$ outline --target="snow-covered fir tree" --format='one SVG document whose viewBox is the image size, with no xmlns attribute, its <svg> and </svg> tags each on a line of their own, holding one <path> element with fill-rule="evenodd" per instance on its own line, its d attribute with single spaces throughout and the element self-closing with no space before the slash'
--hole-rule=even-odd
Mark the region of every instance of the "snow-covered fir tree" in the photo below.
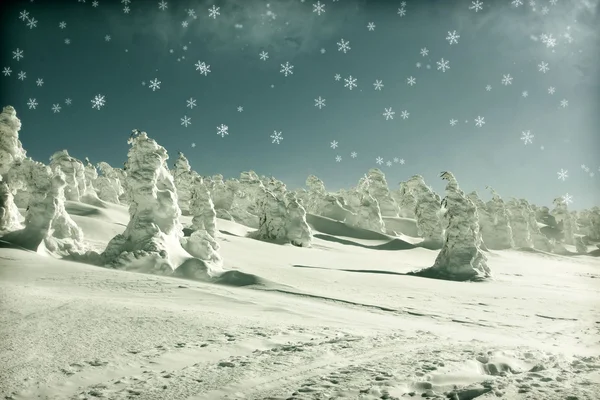
<svg viewBox="0 0 600 400">
<path fill-rule="evenodd" d="M 510 223 L 508 210 L 505 203 L 498 193 L 490 186 L 485 187 L 491 191 L 492 197 L 490 201 L 485 205 L 493 225 L 492 229 L 488 231 L 489 234 L 486 240 L 486 246 L 491 249 L 498 250 L 508 249 L 515 247 L 512 230 Z"/>
<path fill-rule="evenodd" d="M 507 209 L 515 247 L 522 248 L 533 248 L 533 244 L 528 216 L 522 206 L 519 200 L 515 199 L 512 199 L 507 202 Z"/>
<path fill-rule="evenodd" d="M 557 222 L 558 226 L 561 230 L 564 243 L 571 245 L 575 245 L 574 226 L 575 223 L 571 214 L 568 209 L 566 201 L 562 197 L 558 197 L 553 202 L 555 206 L 553 210 L 552 209 L 552 214 Z"/>
<path fill-rule="evenodd" d="M 178 198 L 178 204 L 183 215 L 189 215 L 189 211 L 191 195 L 191 187 L 197 174 L 192 170 L 188 160 L 182 152 L 178 152 L 178 157 L 174 164 L 174 168 L 172 171 L 177 192 Z"/>
<path fill-rule="evenodd" d="M 553 246 L 550 241 L 541 231 L 536 219 L 536 214 L 532 207 L 526 199 L 521 199 L 520 202 L 524 215 L 527 218 L 531 240 L 534 248 L 540 250 L 550 252 L 553 250 Z"/>
<path fill-rule="evenodd" d="M 105 162 L 98 162 L 97 167 L 101 174 L 95 181 L 95 185 L 100 199 L 111 203 L 120 204 L 120 197 L 124 192 L 124 190 L 119 175 L 115 169 Z"/>
<path fill-rule="evenodd" d="M 414 195 L 410 189 L 407 182 L 400 182 L 399 188 L 391 193 L 399 207 L 399 216 L 406 218 L 415 218 L 416 199 L 415 199 Z"/>
<path fill-rule="evenodd" d="M 374 168 L 369 170 L 366 176 L 369 182 L 368 189 L 371 195 L 377 200 L 381 213 L 382 217 L 398 217 L 399 213 L 399 207 L 398 205 L 392 196 L 384 174 L 380 169 Z"/>
<path fill-rule="evenodd" d="M 430 187 L 425 184 L 423 177 L 419 175 L 415 175 L 407 181 L 407 187 L 413 194 L 416 200 L 415 213 L 418 231 L 420 236 L 424 238 L 425 242 L 436 243 L 442 244 L 443 236 L 443 226 L 440 218 L 441 206 L 441 198 Z"/>
<path fill-rule="evenodd" d="M 49 166 L 55 171 L 59 170 L 64 174 L 66 182 L 65 190 L 64 191 L 66 200 L 75 201 L 81 201 L 81 197 L 85 194 L 86 190 L 85 168 L 83 163 L 77 159 L 70 156 L 67 150 L 62 150 L 54 153 L 50 158 L 50 162 Z"/>
</svg>

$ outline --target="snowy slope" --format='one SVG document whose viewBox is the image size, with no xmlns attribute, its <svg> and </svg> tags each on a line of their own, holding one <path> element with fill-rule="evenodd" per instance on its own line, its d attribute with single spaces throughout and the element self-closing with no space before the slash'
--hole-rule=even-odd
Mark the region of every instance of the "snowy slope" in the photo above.
<svg viewBox="0 0 600 400">
<path fill-rule="evenodd" d="M 218 220 L 218 238 L 225 269 L 246 272 L 245 279 L 229 279 L 216 284 L 105 269 L 56 259 L 16 249 L 0 249 L 0 397 L 11 399 L 239 399 L 404 398 L 410 394 L 442 398 L 456 390 L 460 399 L 523 399 L 600 398 L 599 293 L 600 259 L 587 256 L 566 257 L 537 252 L 506 251 L 487 253 L 495 279 L 484 283 L 459 283 L 405 276 L 405 272 L 432 265 L 438 252 L 419 247 L 405 219 L 396 219 L 405 236 L 396 237 L 349 227 L 330 219 L 309 215 L 308 221 L 316 231 L 312 248 L 276 245 L 244 237 L 251 229 L 226 220 Z M 126 207 L 105 203 L 100 207 L 67 201 L 66 208 L 93 246 L 100 249 L 116 234 L 124 230 L 129 218 Z M 185 227 L 190 217 L 181 217 Z"/>
</svg>

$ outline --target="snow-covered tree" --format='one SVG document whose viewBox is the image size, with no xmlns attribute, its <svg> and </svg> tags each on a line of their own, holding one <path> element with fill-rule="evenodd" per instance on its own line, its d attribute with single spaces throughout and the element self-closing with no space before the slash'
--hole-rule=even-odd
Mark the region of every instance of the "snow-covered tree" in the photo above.
<svg viewBox="0 0 600 400">
<path fill-rule="evenodd" d="M 383 217 L 398 217 L 399 213 L 399 207 L 398 205 L 392 196 L 383 172 L 377 168 L 369 169 L 369 170 L 366 176 L 369 181 L 368 189 L 371 195 L 377 200 Z"/>
<path fill-rule="evenodd" d="M 443 227 L 440 219 L 441 205 L 441 198 L 430 187 L 425 184 L 423 177 L 419 175 L 415 175 L 407 181 L 407 188 L 414 194 L 416 201 L 415 213 L 417 228 L 420 236 L 424 238 L 426 242 L 441 243 L 443 239 Z"/>
<path fill-rule="evenodd" d="M 536 220 L 550 227 L 556 227 L 557 223 L 554 217 L 550 213 L 550 212 L 549 208 L 545 206 L 540 206 L 542 207 L 538 207 L 535 211 L 536 215 Z"/>
<path fill-rule="evenodd" d="M 305 204 L 305 208 L 308 213 L 316 214 L 319 215 L 320 213 L 319 209 L 322 202 L 327 193 L 323 181 L 314 175 L 311 175 L 307 177 L 305 184 L 308 189 L 308 193 L 307 200 Z"/>
<path fill-rule="evenodd" d="M 14 230 L 20 227 L 19 221 L 21 217 L 14 198 L 14 194 L 18 191 L 26 188 L 22 174 L 14 173 L 26 157 L 26 152 L 23 148 L 19 138 L 19 131 L 21 127 L 21 122 L 17 117 L 15 109 L 11 106 L 5 106 L 0 114 L 0 186 L 0 206 L 2 214 L 0 218 L 0 231 Z"/>
<path fill-rule="evenodd" d="M 372 196 L 369 189 L 370 183 L 369 179 L 365 175 L 359 182 L 357 186 L 346 193 L 346 207 L 343 209 L 347 209 L 346 216 L 346 223 L 360 228 L 385 233 L 385 225 L 383 221 L 378 201 Z"/>
<path fill-rule="evenodd" d="M 90 162 L 89 158 L 86 157 L 85 160 L 84 170 L 85 184 L 85 191 L 84 195 L 93 198 L 99 198 L 95 188 L 94 184 L 98 177 L 97 168 Z"/>
<path fill-rule="evenodd" d="M 197 174 L 192 170 L 188 160 L 182 152 L 178 152 L 178 157 L 174 164 L 174 170 L 172 170 L 173 175 L 178 197 L 178 203 L 183 215 L 188 215 L 190 210 L 189 211 L 191 196 L 191 187 Z"/>
<path fill-rule="evenodd" d="M 190 187 L 190 195 L 189 212 L 193 216 L 191 229 L 195 231 L 198 230 L 205 230 L 211 237 L 216 238 L 216 234 L 217 230 L 216 226 L 217 222 L 216 213 L 210 194 L 206 185 L 201 177 L 195 177 Z"/>
<path fill-rule="evenodd" d="M 478 217 L 479 226 L 479 230 L 483 244 L 480 246 L 483 248 L 487 247 L 488 241 L 492 241 L 495 239 L 494 228 L 494 222 L 489 212 L 488 212 L 486 204 L 481 199 L 476 191 L 473 191 L 466 196 L 476 205 Z"/>
<path fill-rule="evenodd" d="M 507 209 L 514 242 L 515 246 L 519 248 L 533 248 L 533 243 L 531 235 L 531 231 L 529 222 L 529 218 L 519 201 L 515 199 L 510 199 L 507 204 Z"/>
<path fill-rule="evenodd" d="M 600 240 L 600 207 L 593 207 L 589 212 L 588 217 L 589 223 L 587 229 L 585 233 L 590 239 L 595 240 Z"/>
<path fill-rule="evenodd" d="M 446 211 L 444 215 L 448 225 L 444 233 L 444 244 L 433 266 L 413 273 L 417 275 L 458 281 L 481 280 L 491 277 L 491 271 L 487 265 L 485 256 L 480 247 L 481 242 L 478 223 L 477 208 L 458 186 L 456 179 L 450 172 L 442 172 L 441 178 L 448 181 L 446 188 L 446 196 L 443 201 L 443 205 Z"/>
<path fill-rule="evenodd" d="M 16 205 L 14 202 L 13 196 L 8 185 L 3 180 L 2 175 L 0 175 L 0 232 L 4 232 L 13 231 L 21 228 L 20 219 L 20 214 Z"/>
<path fill-rule="evenodd" d="M 399 216 L 406 218 L 415 218 L 416 200 L 413 193 L 409 188 L 407 182 L 400 182 L 399 188 L 391 193 L 399 207 Z"/>
<path fill-rule="evenodd" d="M 310 247 L 312 243 L 312 231 L 306 220 L 306 212 L 303 206 L 299 202 L 294 195 L 290 194 L 287 198 L 287 215 L 285 228 L 287 239 L 294 245 L 300 247 Z"/>
<path fill-rule="evenodd" d="M 274 241 L 283 241 L 287 240 L 286 226 L 287 222 L 287 210 L 284 201 L 279 199 L 270 191 L 263 186 L 260 191 L 258 197 L 259 227 L 253 236 L 259 239 Z"/>
<path fill-rule="evenodd" d="M 120 197 L 124 192 L 119 176 L 115 168 L 111 167 L 107 162 L 99 162 L 97 165 L 98 170 L 100 170 L 101 174 L 95 181 L 95 186 L 98 192 L 98 197 L 102 200 L 120 205 Z"/>
<path fill-rule="evenodd" d="M 520 201 L 521 207 L 526 218 L 528 222 L 529 230 L 532 243 L 534 248 L 540 250 L 550 252 L 553 250 L 553 246 L 550 241 L 541 231 L 536 219 L 536 214 L 532 207 L 526 199 L 521 199 Z"/>
<path fill-rule="evenodd" d="M 508 211 L 505 203 L 498 193 L 492 188 L 488 186 L 487 188 L 491 191 L 492 199 L 485 205 L 494 228 L 486 232 L 490 233 L 486 239 L 486 245 L 488 248 L 497 250 L 508 249 L 515 247 Z"/>
<path fill-rule="evenodd" d="M 553 201 L 555 207 L 552 211 L 552 214 L 557 222 L 558 226 L 562 231 L 564 243 L 571 245 L 575 245 L 574 227 L 575 223 L 572 216 L 569 211 L 567 204 L 563 198 L 559 197 Z"/>
<path fill-rule="evenodd" d="M 66 182 L 66 186 L 64 191 L 66 200 L 75 201 L 81 201 L 81 197 L 85 194 L 86 190 L 85 172 L 85 168 L 82 162 L 75 158 L 70 156 L 67 150 L 62 150 L 54 153 L 50 158 L 50 162 L 49 166 L 55 171 L 59 169 L 64 174 Z"/>
<path fill-rule="evenodd" d="M 229 220 L 234 220 L 230 212 L 234 200 L 235 190 L 223 180 L 223 175 L 217 174 L 204 181 L 209 189 L 216 213 L 218 218 Z"/>
<path fill-rule="evenodd" d="M 579 254 L 587 254 L 587 247 L 582 236 L 578 236 L 575 238 L 575 242 L 576 250 Z"/>
</svg>

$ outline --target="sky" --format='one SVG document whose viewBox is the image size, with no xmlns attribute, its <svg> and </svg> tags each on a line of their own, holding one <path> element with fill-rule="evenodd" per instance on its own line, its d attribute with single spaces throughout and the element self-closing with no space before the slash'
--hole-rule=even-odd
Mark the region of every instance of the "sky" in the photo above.
<svg viewBox="0 0 600 400">
<path fill-rule="evenodd" d="M 0 106 L 13 105 L 22 123 L 20 138 L 30 157 L 47 163 L 52 153 L 66 148 L 72 156 L 121 167 L 127 158 L 127 140 L 133 128 L 144 131 L 169 151 L 171 167 L 181 150 L 200 175 L 222 174 L 226 178 L 239 177 L 240 172 L 250 170 L 282 180 L 291 189 L 303 186 L 307 176 L 315 173 L 331 191 L 354 186 L 370 168 L 381 168 L 391 189 L 418 173 L 442 196 L 445 184 L 439 176 L 442 171 L 452 171 L 466 193 L 476 189 L 484 200 L 489 198 L 487 184 L 505 198 L 525 198 L 536 204 L 551 206 L 553 198 L 565 197 L 574 210 L 600 205 L 600 0 L 421 0 L 417 1 L 307 0 L 142 1 L 138 0 L 3 0 L 0 4 Z M 219 135 L 221 125 L 227 126 L 226 135 Z"/>
</svg>

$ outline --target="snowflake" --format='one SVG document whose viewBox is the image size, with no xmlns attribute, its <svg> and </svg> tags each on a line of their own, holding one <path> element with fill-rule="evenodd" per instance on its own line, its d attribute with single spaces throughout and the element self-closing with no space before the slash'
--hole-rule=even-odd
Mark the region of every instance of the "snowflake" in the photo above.
<svg viewBox="0 0 600 400">
<path fill-rule="evenodd" d="M 127 5 L 131 3 L 131 0 L 121 0 L 121 3 L 125 5 Z"/>
<path fill-rule="evenodd" d="M 582 164 L 581 167 L 581 169 L 585 170 L 588 169 L 590 169 L 584 164 Z"/>
<path fill-rule="evenodd" d="M 411 86 L 414 86 L 412 85 L 416 84 L 416 78 L 415 78 L 411 76 L 408 78 L 407 79 L 407 84 Z"/>
<path fill-rule="evenodd" d="M 14 51 L 13 52 L 13 59 L 15 59 L 18 61 L 20 61 L 20 59 L 24 58 L 24 51 L 18 48 Z"/>
<path fill-rule="evenodd" d="M 523 4 L 523 1 L 521 0 L 512 0 L 511 4 L 515 7 L 518 7 Z"/>
<path fill-rule="evenodd" d="M 393 112 L 391 106 L 390 108 L 384 108 L 385 112 L 381 115 L 385 116 L 385 118 L 386 120 L 393 119 L 393 117 L 395 114 L 394 110 Z"/>
<path fill-rule="evenodd" d="M 159 4 L 159 9 L 163 11 L 165 11 L 168 7 L 168 3 L 164 0 L 163 0 L 157 4 Z"/>
<path fill-rule="evenodd" d="M 228 129 L 229 129 L 227 125 L 221 124 L 221 125 L 217 127 L 217 134 L 222 136 L 221 137 L 223 138 L 224 136 L 229 134 Z"/>
<path fill-rule="evenodd" d="M 348 87 L 350 91 L 353 87 L 357 87 L 356 83 L 357 79 L 356 78 L 352 78 L 351 74 L 349 77 L 350 78 L 344 79 L 346 83 L 345 83 L 344 87 Z"/>
<path fill-rule="evenodd" d="M 546 63 L 542 61 L 538 66 L 540 72 L 545 73 L 549 70 L 548 63 Z"/>
<path fill-rule="evenodd" d="M 211 9 L 210 7 L 209 10 L 209 18 L 211 18 L 216 19 L 220 14 L 219 9 L 220 11 L 220 7 L 216 7 L 214 4 Z"/>
<path fill-rule="evenodd" d="M 67 25 L 65 21 L 61 21 L 59 24 L 59 28 L 61 29 L 65 29 Z"/>
<path fill-rule="evenodd" d="M 441 60 L 437 62 L 438 68 L 436 69 L 441 70 L 444 72 L 448 69 L 450 69 L 449 65 L 449 61 L 445 60 L 442 58 Z"/>
<path fill-rule="evenodd" d="M 527 130 L 522 132 L 522 135 L 520 139 L 523 140 L 524 144 L 527 145 L 528 143 L 531 144 L 534 137 L 533 133 L 532 135 L 530 131 L 531 130 Z"/>
<path fill-rule="evenodd" d="M 157 81 L 159 80 L 156 78 L 155 79 L 150 81 L 150 83 L 148 87 L 154 91 L 161 88 L 160 87 L 161 81 Z"/>
<path fill-rule="evenodd" d="M 555 5 L 557 4 L 557 0 L 549 0 L 549 2 L 551 5 Z"/>
<path fill-rule="evenodd" d="M 505 74 L 507 75 L 503 75 L 503 77 L 501 83 L 506 86 L 512 84 L 513 77 L 510 76 L 510 74 Z"/>
<path fill-rule="evenodd" d="M 568 178 L 568 170 L 561 169 L 558 173 L 557 171 L 558 179 L 564 181 Z"/>
<path fill-rule="evenodd" d="M 409 116 L 410 115 L 408 111 L 406 110 L 405 110 L 401 112 L 401 116 L 403 119 L 407 119 Z"/>
<path fill-rule="evenodd" d="M 4 67 L 3 72 L 4 76 L 10 76 L 12 72 L 12 70 L 8 67 Z"/>
<path fill-rule="evenodd" d="M 70 98 L 66 98 L 68 99 L 65 99 L 65 103 L 66 105 L 70 105 L 72 104 L 72 100 Z"/>
<path fill-rule="evenodd" d="M 260 60 L 266 61 L 269 58 L 268 53 L 269 52 L 261 51 L 263 52 L 259 53 Z"/>
<path fill-rule="evenodd" d="M 318 99 L 314 99 L 315 103 L 315 107 L 319 107 L 317 108 L 322 109 L 322 107 L 325 107 L 326 105 L 325 103 L 326 99 L 321 98 L 321 96 L 320 95 Z"/>
<path fill-rule="evenodd" d="M 490 91 L 492 90 L 492 86 L 488 84 L 489 85 L 486 85 L 485 89 L 487 90 L 485 91 Z"/>
<path fill-rule="evenodd" d="M 420 54 L 424 57 L 428 55 L 429 51 L 427 48 L 423 48 L 420 50 Z"/>
<path fill-rule="evenodd" d="M 38 21 L 34 19 L 36 18 L 30 18 L 32 19 L 28 19 L 28 21 L 26 25 L 31 29 L 37 27 L 37 23 Z"/>
<path fill-rule="evenodd" d="M 384 163 L 382 162 L 384 162 L 382 157 L 377 157 L 376 159 L 376 163 L 380 165 Z"/>
<path fill-rule="evenodd" d="M 549 8 L 545 6 L 543 8 L 542 6 L 541 12 L 543 15 L 547 15 L 549 12 Z"/>
<path fill-rule="evenodd" d="M 40 87 L 43 86 L 44 82 L 42 78 L 38 78 L 36 81 L 36 85 Z"/>
<path fill-rule="evenodd" d="M 36 109 L 36 108 L 38 104 L 35 98 L 30 98 L 27 103 L 29 109 Z"/>
<path fill-rule="evenodd" d="M 205 62 L 201 62 L 200 60 L 195 64 L 194 65 L 196 66 L 196 70 L 200 72 L 201 76 L 202 75 L 208 76 L 206 75 L 211 72 L 210 67 L 210 65 L 207 65 Z"/>
<path fill-rule="evenodd" d="M 318 0 L 316 4 L 313 4 L 313 13 L 316 12 L 319 16 L 323 13 L 325 13 L 325 4 L 321 4 Z"/>
<path fill-rule="evenodd" d="M 196 15 L 195 10 L 191 9 L 188 9 L 187 11 L 188 17 L 195 18 L 196 18 Z"/>
<path fill-rule="evenodd" d="M 98 111 L 99 109 L 105 105 L 105 97 L 106 96 L 98 94 L 100 95 L 96 95 L 92 101 L 91 99 L 92 105 L 93 103 L 92 108 L 97 108 Z"/>
<path fill-rule="evenodd" d="M 561 107 L 566 108 L 568 105 L 568 100 L 564 99 L 560 102 Z"/>
<path fill-rule="evenodd" d="M 478 11 L 483 9 L 483 2 L 476 0 L 477 1 L 472 1 L 472 6 L 468 7 L 470 8 L 468 9 L 475 10 L 475 12 L 479 12 Z"/>
<path fill-rule="evenodd" d="M 338 146 L 338 142 L 334 140 L 334 142 L 333 140 L 330 144 L 330 146 L 332 149 L 336 149 Z"/>
<path fill-rule="evenodd" d="M 19 19 L 22 19 L 20 20 L 25 21 L 29 16 L 29 12 L 25 10 L 24 10 L 20 12 Z"/>
<path fill-rule="evenodd" d="M 369 22 L 367 26 L 368 30 L 370 31 L 374 31 L 376 26 L 373 22 Z"/>
<path fill-rule="evenodd" d="M 237 109 L 238 112 L 243 112 L 244 110 L 245 109 L 241 106 L 238 106 Z"/>
<path fill-rule="evenodd" d="M 387 161 L 386 164 L 389 168 L 390 167 L 392 166 L 392 162 L 391 161 Z"/>
<path fill-rule="evenodd" d="M 69 38 L 66 38 L 64 41 L 65 44 L 69 45 L 71 42 Z"/>
<path fill-rule="evenodd" d="M 419 62 L 418 62 L 415 64 L 417 68 L 421 68 L 422 64 Z"/>
<path fill-rule="evenodd" d="M 187 21 L 182 21 L 181 25 L 182 25 L 183 28 L 187 28 L 189 24 Z"/>
<path fill-rule="evenodd" d="M 382 87 L 384 87 L 383 83 L 382 85 L 382 80 L 376 80 L 374 84 L 372 85 L 374 85 L 374 89 L 377 90 L 381 91 Z"/>
<path fill-rule="evenodd" d="M 567 41 L 570 45 L 574 40 L 570 33 L 568 32 L 563 35 L 563 36 Z"/>
<path fill-rule="evenodd" d="M 26 73 L 22 71 L 20 71 L 18 75 L 18 79 L 24 81 L 26 78 Z"/>
<path fill-rule="evenodd" d="M 548 94 L 552 95 L 553 94 L 554 94 L 556 90 L 555 88 L 551 86 L 551 87 L 548 88 Z"/>
<path fill-rule="evenodd" d="M 451 126 L 455 126 L 457 124 L 458 120 L 452 119 L 450 119 L 450 124 Z"/>
<path fill-rule="evenodd" d="M 562 197 L 563 200 L 567 205 L 573 203 L 573 196 L 572 196 L 567 193 Z"/>
<path fill-rule="evenodd" d="M 280 73 L 283 73 L 285 77 L 286 77 L 293 74 L 293 68 L 295 67 L 288 62 L 286 62 L 284 66 L 284 64 L 280 64 L 282 69 L 281 68 Z"/>
<path fill-rule="evenodd" d="M 485 124 L 484 117 L 478 116 L 475 120 L 475 124 L 476 126 L 481 127 Z"/>
<path fill-rule="evenodd" d="M 522 97 L 524 97 L 524 98 L 528 97 L 528 91 L 523 91 L 522 93 Z"/>
<path fill-rule="evenodd" d="M 456 30 L 452 32 L 448 31 L 448 35 L 446 38 L 446 40 L 448 40 L 450 45 L 452 45 L 454 43 L 458 44 L 458 40 L 460 37 L 461 36 L 457 34 Z"/>
<path fill-rule="evenodd" d="M 61 110 L 61 108 L 59 104 L 53 104 L 52 109 L 53 112 L 55 113 L 59 113 Z"/>
<path fill-rule="evenodd" d="M 351 152 L 351 154 L 350 154 L 352 158 L 356 158 L 357 157 L 357 153 L 355 152 Z"/>
<path fill-rule="evenodd" d="M 406 164 L 405 163 L 405 160 L 404 159 L 400 159 L 399 163 L 402 165 Z"/>
<path fill-rule="evenodd" d="M 130 8 L 127 6 L 126 5 L 123 9 L 123 11 L 126 15 L 127 14 L 130 12 Z"/>
<path fill-rule="evenodd" d="M 349 45 L 349 41 L 344 41 L 343 37 L 340 42 L 337 43 L 338 47 L 338 51 L 342 51 L 343 53 L 347 53 L 347 51 L 351 50 L 351 47 Z"/>
<path fill-rule="evenodd" d="M 104 38 L 106 42 L 109 42 L 111 40 L 111 36 L 110 35 L 106 35 Z"/>
<path fill-rule="evenodd" d="M 399 158 L 398 157 L 394 157 L 393 159 L 394 163 L 398 163 L 399 162 Z"/>
<path fill-rule="evenodd" d="M 406 3 L 407 5 L 406 1 L 402 1 L 400 5 L 402 6 L 400 7 L 404 7 L 402 8 L 406 7 Z"/>
<path fill-rule="evenodd" d="M 191 126 L 191 118 L 184 115 L 184 117 L 180 119 L 181 121 L 181 125 L 185 126 L 187 128 L 190 124 Z"/>
<path fill-rule="evenodd" d="M 196 147 L 196 143 L 192 142 L 194 143 L 191 143 L 191 147 L 194 148 Z"/>
<path fill-rule="evenodd" d="M 401 16 L 399 17 L 402 17 L 406 15 L 406 10 L 403 8 L 399 8 L 397 14 Z"/>
<path fill-rule="evenodd" d="M 92 2 L 92 6 L 94 7 L 98 7 L 99 3 L 97 0 L 95 0 Z"/>
<path fill-rule="evenodd" d="M 541 37 L 541 41 L 549 48 L 555 47 L 557 43 L 557 39 L 552 36 L 554 35 L 550 34 L 546 35 L 547 34 L 542 34 Z"/>
<path fill-rule="evenodd" d="M 336 81 L 340 81 L 341 79 L 341 75 L 339 74 L 335 74 L 334 78 Z"/>
</svg>

